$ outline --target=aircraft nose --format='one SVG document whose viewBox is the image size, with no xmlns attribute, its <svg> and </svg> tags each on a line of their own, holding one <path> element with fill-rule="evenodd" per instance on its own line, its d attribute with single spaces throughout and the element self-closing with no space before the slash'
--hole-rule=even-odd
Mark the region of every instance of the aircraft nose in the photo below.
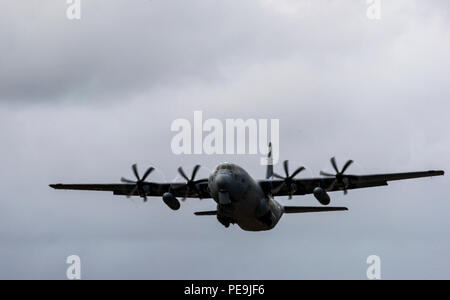
<svg viewBox="0 0 450 300">
<path fill-rule="evenodd" d="M 219 173 L 216 175 L 215 182 L 219 191 L 229 191 L 229 188 L 231 184 L 231 175 L 228 173 Z"/>
</svg>

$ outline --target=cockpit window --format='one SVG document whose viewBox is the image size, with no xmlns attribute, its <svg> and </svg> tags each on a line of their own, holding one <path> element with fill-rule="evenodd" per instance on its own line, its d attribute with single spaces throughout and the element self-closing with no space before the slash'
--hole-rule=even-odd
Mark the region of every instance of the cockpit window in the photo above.
<svg viewBox="0 0 450 300">
<path fill-rule="evenodd" d="M 221 170 L 233 170 L 233 165 L 228 163 L 223 163 L 225 164 L 219 164 L 221 165 L 217 166 L 216 171 Z"/>
</svg>

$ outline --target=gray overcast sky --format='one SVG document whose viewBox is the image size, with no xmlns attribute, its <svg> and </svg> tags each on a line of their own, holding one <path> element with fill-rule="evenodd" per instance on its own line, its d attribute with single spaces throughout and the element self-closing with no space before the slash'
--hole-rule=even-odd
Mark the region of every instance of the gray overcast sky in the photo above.
<svg viewBox="0 0 450 300">
<path fill-rule="evenodd" d="M 435 169 L 449 170 L 450 122 L 450 66 L 449 1 L 382 0 L 382 20 L 374 21 L 366 18 L 366 0 L 338 1 L 250 0 L 246 1 L 202 0 L 158 0 L 82 1 L 82 20 L 67 21 L 65 1 L 23 1 L 3 0 L 0 9 L 0 145 L 2 194 L 0 204 L 0 278 L 65 278 L 67 255 L 76 254 L 82 258 L 82 278 L 211 279 L 366 279 L 366 258 L 374 253 L 382 257 L 382 278 L 449 278 L 450 259 L 448 177 L 397 182 L 387 187 L 352 191 L 345 198 L 340 192 L 332 195 L 334 206 L 349 206 L 350 212 L 284 216 L 274 231 L 255 233 L 244 232 L 236 226 L 226 229 L 213 218 L 192 216 L 195 211 L 215 208 L 213 200 L 187 200 L 178 213 L 172 213 L 157 197 L 144 204 L 106 193 L 53 191 L 48 183 L 89 183 L 118 182 L 121 176 L 131 177 L 130 165 L 136 161 L 142 168 L 155 164 L 160 172 L 152 180 L 173 180 L 179 165 L 189 170 L 197 163 L 204 165 L 203 176 L 220 161 L 232 161 L 246 168 L 256 178 L 263 178 L 265 170 L 259 163 L 260 156 L 175 156 L 170 150 L 170 123 L 179 117 L 192 120 L 194 110 L 203 110 L 205 118 L 280 118 L 280 157 L 309 167 L 304 176 L 317 176 L 320 169 L 330 169 L 329 158 L 335 154 L 341 163 L 350 157 L 358 163 L 350 170 L 355 173 L 395 172 Z M 318 205 L 311 196 L 278 200 L 291 205 Z"/>
</svg>

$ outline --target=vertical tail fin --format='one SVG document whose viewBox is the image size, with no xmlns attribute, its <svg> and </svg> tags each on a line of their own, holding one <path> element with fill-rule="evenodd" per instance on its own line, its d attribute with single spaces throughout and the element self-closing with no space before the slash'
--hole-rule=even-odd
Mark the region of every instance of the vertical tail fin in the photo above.
<svg viewBox="0 0 450 300">
<path fill-rule="evenodd" d="M 266 173 L 266 179 L 270 179 L 273 175 L 273 167 L 272 150 L 272 145 L 270 141 L 268 147 L 269 147 L 268 156 L 268 161 Z"/>
</svg>

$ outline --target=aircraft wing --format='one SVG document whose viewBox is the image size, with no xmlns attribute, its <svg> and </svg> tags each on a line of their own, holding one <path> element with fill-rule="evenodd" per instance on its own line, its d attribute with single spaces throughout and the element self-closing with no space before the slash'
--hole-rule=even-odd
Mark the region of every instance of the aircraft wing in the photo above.
<svg viewBox="0 0 450 300">
<path fill-rule="evenodd" d="M 389 181 L 393 181 L 418 178 L 440 176 L 442 176 L 446 173 L 443 171 L 426 171 L 422 172 L 393 173 L 387 174 L 361 175 L 343 175 L 338 181 L 336 177 L 324 177 L 305 179 L 292 179 L 292 187 L 293 195 L 301 195 L 312 194 L 314 189 L 317 187 L 321 187 L 329 192 L 342 190 L 346 189 L 347 190 L 383 186 L 387 186 Z M 290 191 L 287 184 L 282 180 L 277 179 L 273 180 L 267 179 L 259 181 L 260 185 L 266 193 L 271 192 L 273 196 L 285 196 L 289 195 Z"/>
<path fill-rule="evenodd" d="M 207 188 L 207 182 L 202 182 L 197 184 L 199 195 L 194 189 L 189 189 L 185 183 L 156 183 L 144 182 L 142 188 L 148 197 L 155 196 L 161 196 L 165 193 L 170 191 L 175 197 L 200 198 L 211 198 L 211 197 Z M 134 184 L 51 184 L 50 187 L 60 190 L 70 190 L 93 191 L 106 191 L 111 192 L 115 195 L 122 195 L 139 196 L 139 191 L 135 189 L 136 185 Z"/>
</svg>

